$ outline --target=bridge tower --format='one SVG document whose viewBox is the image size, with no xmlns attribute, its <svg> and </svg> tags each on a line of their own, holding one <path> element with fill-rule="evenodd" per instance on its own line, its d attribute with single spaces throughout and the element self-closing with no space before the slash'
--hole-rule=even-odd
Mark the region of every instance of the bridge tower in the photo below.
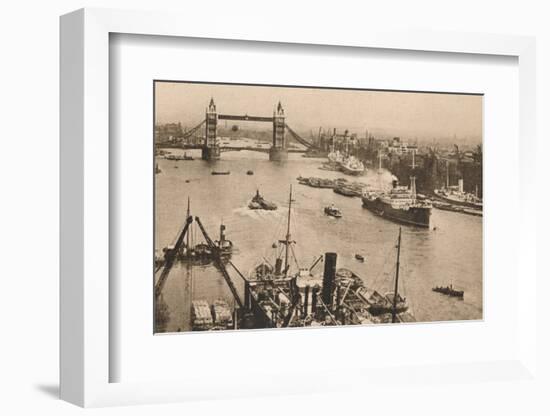
<svg viewBox="0 0 550 416">
<path fill-rule="evenodd" d="M 288 159 L 288 152 L 286 147 L 285 134 L 285 115 L 284 110 L 280 102 L 279 102 L 276 109 L 273 114 L 273 141 L 272 146 L 269 153 L 269 157 L 270 161 L 280 161 Z"/>
<path fill-rule="evenodd" d="M 205 122 L 205 137 L 204 144 L 202 150 L 202 160 L 216 160 L 220 159 L 220 149 L 219 145 L 217 141 L 217 123 L 218 117 L 215 104 L 213 98 L 211 98 L 208 108 L 206 109 Z"/>
</svg>

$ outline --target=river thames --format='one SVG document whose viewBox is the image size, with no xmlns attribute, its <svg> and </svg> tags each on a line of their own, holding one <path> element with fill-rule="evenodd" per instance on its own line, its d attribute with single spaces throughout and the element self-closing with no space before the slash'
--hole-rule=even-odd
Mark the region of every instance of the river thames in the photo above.
<svg viewBox="0 0 550 416">
<path fill-rule="evenodd" d="M 188 151 L 195 159 L 191 161 L 173 161 L 158 157 L 156 161 L 161 172 L 156 175 L 155 246 L 158 251 L 173 243 L 185 220 L 188 196 L 191 202 L 191 215 L 198 216 L 213 239 L 217 239 L 221 222 L 226 226 L 226 236 L 235 244 L 231 261 L 245 276 L 256 265 L 274 256 L 272 244 L 285 236 L 288 211 L 289 186 L 293 187 L 291 231 L 297 262 L 292 267 L 308 267 L 324 252 L 337 252 L 338 266 L 350 269 L 362 278 L 366 285 L 382 292 L 390 291 L 395 270 L 396 252 L 395 247 L 400 225 L 375 215 L 362 207 L 361 198 L 351 198 L 334 193 L 331 189 L 312 188 L 297 183 L 297 176 L 314 176 L 332 179 L 340 177 L 364 182 L 376 188 L 392 181 L 388 171 L 379 174 L 374 168 L 357 178 L 319 169 L 324 159 L 304 158 L 299 154 L 290 154 L 287 163 L 270 162 L 266 153 L 247 151 L 223 152 L 221 160 L 214 162 L 200 161 L 200 151 Z M 418 322 L 483 319 L 482 264 L 482 218 L 433 208 L 432 213 L 432 229 L 402 226 L 401 264 L 399 293 L 406 296 L 412 313 Z M 191 300 L 203 299 L 210 302 L 223 297 L 231 306 L 235 303 L 223 277 L 213 265 L 192 265 L 176 262 L 170 273 L 157 302 L 156 319 L 158 332 L 190 331 Z M 280 207 L 275 211 L 249 210 L 247 206 L 256 191 Z M 464 292 L 464 301 L 433 292 L 431 287 L 451 284 Z M 324 215 L 323 208 L 332 203 L 341 209 L 344 217 L 337 219 Z M 243 281 L 232 268 L 227 268 L 233 281 L 242 295 Z M 194 223 L 192 237 L 198 242 L 203 241 L 200 231 Z M 212 170 L 231 171 L 230 175 L 211 176 Z M 355 254 L 364 256 L 365 262 L 356 261 Z M 322 274 L 322 264 L 314 270 Z M 180 150 L 170 150 L 174 154 L 181 154 Z M 253 175 L 245 174 L 252 169 Z"/>
</svg>

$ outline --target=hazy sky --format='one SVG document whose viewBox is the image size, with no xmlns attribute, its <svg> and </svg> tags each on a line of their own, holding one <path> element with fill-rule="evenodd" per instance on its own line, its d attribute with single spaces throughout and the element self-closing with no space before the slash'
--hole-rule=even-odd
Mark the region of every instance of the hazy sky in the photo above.
<svg viewBox="0 0 550 416">
<path fill-rule="evenodd" d="M 319 127 L 328 128 L 347 129 L 363 136 L 366 129 L 374 133 L 382 133 L 427 139 L 458 136 L 456 138 L 480 141 L 482 134 L 482 97 L 470 95 L 417 93 L 373 91 L 251 86 L 157 82 L 156 87 L 156 123 L 179 122 L 189 127 L 200 122 L 204 117 L 205 109 L 211 97 L 215 100 L 218 113 L 223 114 L 271 116 L 276 105 L 280 100 L 285 110 L 287 124 L 295 130 L 317 132 Z M 268 124 L 264 128 L 271 128 Z"/>
</svg>

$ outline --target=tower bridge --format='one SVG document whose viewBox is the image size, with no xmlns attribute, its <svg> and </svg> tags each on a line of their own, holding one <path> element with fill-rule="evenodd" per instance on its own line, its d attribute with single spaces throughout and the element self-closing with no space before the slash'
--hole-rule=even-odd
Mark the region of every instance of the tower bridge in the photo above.
<svg viewBox="0 0 550 416">
<path fill-rule="evenodd" d="M 220 159 L 222 150 L 217 139 L 217 126 L 219 120 L 262 122 L 272 123 L 273 128 L 272 145 L 268 152 L 270 161 L 282 161 L 287 159 L 289 151 L 287 138 L 285 134 L 287 131 L 292 138 L 309 149 L 315 147 L 313 144 L 299 136 L 296 132 L 289 127 L 285 120 L 285 112 L 281 103 L 279 102 L 271 117 L 267 116 L 219 114 L 213 98 L 212 97 L 205 113 L 205 119 L 198 125 L 185 134 L 184 139 L 197 131 L 203 124 L 205 127 L 205 133 L 204 140 L 201 146 L 201 156 L 203 160 L 215 160 Z"/>
</svg>

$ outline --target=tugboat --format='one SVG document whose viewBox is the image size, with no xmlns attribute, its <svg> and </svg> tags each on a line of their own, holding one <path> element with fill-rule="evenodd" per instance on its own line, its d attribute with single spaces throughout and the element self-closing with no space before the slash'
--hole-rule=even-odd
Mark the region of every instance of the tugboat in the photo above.
<svg viewBox="0 0 550 416">
<path fill-rule="evenodd" d="M 257 190 L 256 194 L 252 199 L 248 206 L 248 208 L 254 210 L 258 209 L 267 210 L 276 210 L 278 206 L 274 203 L 266 200 L 260 195 L 259 190 Z"/>
<path fill-rule="evenodd" d="M 336 218 L 341 218 L 342 216 L 340 209 L 339 209 L 333 205 L 329 206 L 326 206 L 324 209 L 325 214 Z"/>
<path fill-rule="evenodd" d="M 211 262 L 213 258 L 212 248 L 207 243 L 195 243 L 192 239 L 193 232 L 188 232 L 186 235 L 186 241 L 181 246 L 177 254 L 178 259 L 184 262 L 197 263 L 205 265 Z M 220 226 L 220 239 L 213 242 L 215 246 L 220 249 L 219 253 L 224 260 L 231 256 L 233 249 L 233 245 L 232 241 L 227 239 L 225 235 L 226 226 L 222 223 Z M 187 218 L 190 218 L 190 199 L 188 199 Z"/>
<path fill-rule="evenodd" d="M 462 290 L 457 290 L 452 287 L 452 283 L 451 285 L 445 287 L 439 286 L 432 288 L 433 291 L 453 297 L 457 297 L 461 299 L 463 299 L 464 295 L 464 291 Z"/>
<path fill-rule="evenodd" d="M 220 226 L 220 239 L 214 242 L 216 246 L 220 249 L 220 252 L 221 256 L 226 256 L 231 254 L 233 249 L 233 242 L 230 240 L 226 239 L 225 234 L 225 230 L 226 228 L 223 222 Z"/>
</svg>

